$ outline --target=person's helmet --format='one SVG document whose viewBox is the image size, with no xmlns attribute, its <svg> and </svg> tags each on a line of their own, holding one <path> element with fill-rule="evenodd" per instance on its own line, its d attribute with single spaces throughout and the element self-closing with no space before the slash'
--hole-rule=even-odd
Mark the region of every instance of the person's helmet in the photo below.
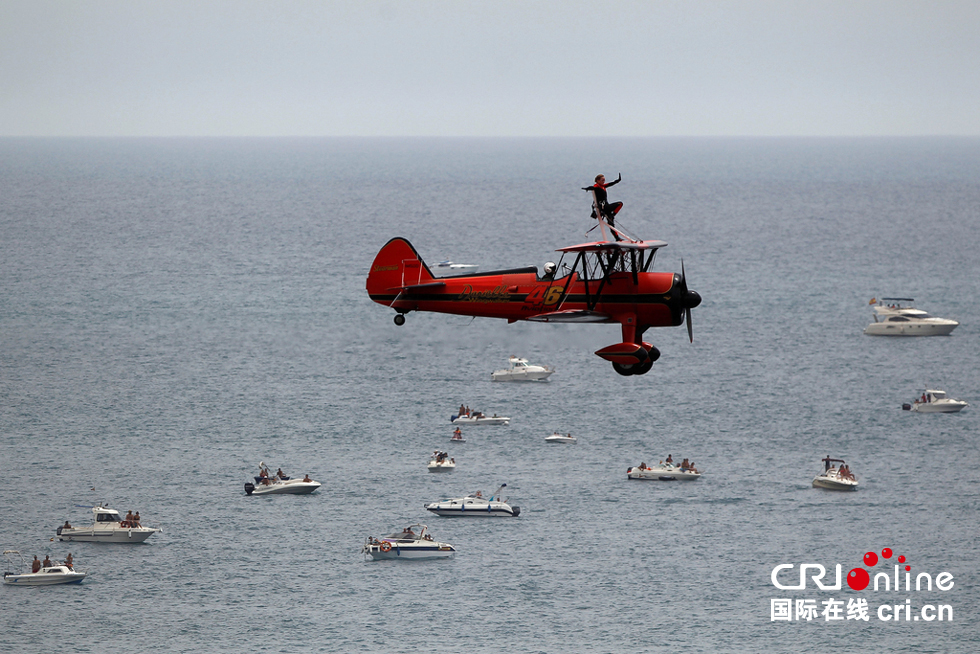
<svg viewBox="0 0 980 654">
<path fill-rule="evenodd" d="M 553 274 L 556 269 L 556 264 L 550 261 L 545 263 L 544 270 L 546 274 Z"/>
</svg>

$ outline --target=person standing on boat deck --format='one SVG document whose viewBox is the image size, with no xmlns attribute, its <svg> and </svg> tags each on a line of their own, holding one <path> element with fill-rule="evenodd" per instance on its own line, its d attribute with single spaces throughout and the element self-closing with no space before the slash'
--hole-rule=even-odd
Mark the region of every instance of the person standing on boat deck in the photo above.
<svg viewBox="0 0 980 654">
<path fill-rule="evenodd" d="M 141 528 L 140 519 L 140 515 L 138 511 L 137 511 L 133 517 L 133 523 L 135 527 L 140 528 Z"/>
<path fill-rule="evenodd" d="M 65 566 L 69 568 L 71 570 L 73 570 L 73 558 L 71 553 L 69 552 L 66 557 L 64 561 Z"/>
<path fill-rule="evenodd" d="M 595 182 L 593 186 L 587 187 L 583 187 L 583 190 L 594 192 L 596 203 L 595 210 L 599 213 L 592 217 L 605 219 L 610 227 L 615 228 L 615 217 L 623 206 L 623 202 L 608 203 L 606 188 L 618 184 L 621 180 L 621 173 L 615 181 L 606 183 L 604 175 L 600 174 L 595 177 Z M 621 240 L 614 229 L 613 234 L 616 241 Z"/>
<path fill-rule="evenodd" d="M 41 562 L 35 554 L 32 564 L 32 573 L 36 573 L 39 572 L 42 566 Z"/>
<path fill-rule="evenodd" d="M 52 563 L 50 560 L 49 555 L 47 555 L 42 563 L 42 567 L 46 568 L 51 567 Z"/>
</svg>

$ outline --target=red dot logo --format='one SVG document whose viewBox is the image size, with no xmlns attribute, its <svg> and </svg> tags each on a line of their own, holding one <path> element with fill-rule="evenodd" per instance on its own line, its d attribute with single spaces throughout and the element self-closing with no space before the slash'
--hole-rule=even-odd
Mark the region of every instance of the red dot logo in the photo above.
<svg viewBox="0 0 980 654">
<path fill-rule="evenodd" d="M 878 555 L 874 552 L 867 552 L 864 556 L 863 560 L 865 565 L 869 567 L 872 567 L 876 565 L 878 561 Z"/>
<path fill-rule="evenodd" d="M 906 559 L 904 555 L 898 557 L 898 562 L 900 563 L 904 563 Z"/>
<path fill-rule="evenodd" d="M 870 582 L 870 577 L 867 571 L 862 568 L 855 568 L 850 570 L 846 578 L 848 586 L 855 591 L 860 591 L 865 589 Z"/>
<path fill-rule="evenodd" d="M 905 568 L 906 571 L 910 571 L 911 570 L 911 566 L 910 565 L 906 565 Z"/>
<path fill-rule="evenodd" d="M 891 549 L 886 547 L 882 550 L 881 554 L 883 558 L 887 559 L 891 558 L 891 557 L 893 553 Z"/>
</svg>

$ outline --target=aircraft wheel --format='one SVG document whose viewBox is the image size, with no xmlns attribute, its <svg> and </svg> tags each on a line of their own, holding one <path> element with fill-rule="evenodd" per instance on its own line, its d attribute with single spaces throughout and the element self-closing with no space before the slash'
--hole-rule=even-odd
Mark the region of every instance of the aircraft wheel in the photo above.
<svg viewBox="0 0 980 654">
<path fill-rule="evenodd" d="M 642 375 L 647 373 L 651 369 L 655 359 L 649 358 L 643 363 L 633 366 L 635 369 L 632 374 L 638 375 Z"/>
<path fill-rule="evenodd" d="M 401 326 L 405 323 L 406 319 L 404 315 L 400 313 L 399 313 L 394 316 L 394 322 L 397 326 Z"/>
<path fill-rule="evenodd" d="M 628 376 L 636 374 L 637 364 L 621 364 L 613 362 L 612 365 L 615 371 L 619 374 L 624 376 Z"/>
</svg>

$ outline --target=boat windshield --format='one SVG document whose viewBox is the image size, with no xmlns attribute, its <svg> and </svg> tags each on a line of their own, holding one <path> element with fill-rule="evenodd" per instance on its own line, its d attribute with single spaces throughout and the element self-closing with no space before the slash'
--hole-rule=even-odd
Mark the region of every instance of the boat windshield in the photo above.
<svg viewBox="0 0 980 654">
<path fill-rule="evenodd" d="M 96 518 L 97 522 L 119 522 L 121 519 L 118 513 L 112 512 L 114 513 L 98 513 Z"/>
</svg>

